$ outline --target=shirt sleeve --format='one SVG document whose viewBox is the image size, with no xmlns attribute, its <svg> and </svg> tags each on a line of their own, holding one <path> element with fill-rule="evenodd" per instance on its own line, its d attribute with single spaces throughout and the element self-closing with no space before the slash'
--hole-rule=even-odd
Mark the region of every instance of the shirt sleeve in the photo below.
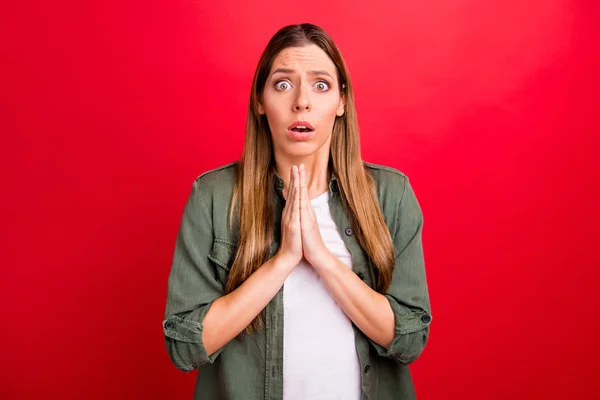
<svg viewBox="0 0 600 400">
<path fill-rule="evenodd" d="M 217 278 L 215 268 L 208 257 L 213 244 L 213 232 L 211 212 L 202 194 L 199 181 L 195 180 L 185 206 L 176 242 L 172 264 L 169 276 L 166 309 L 162 323 L 166 347 L 172 363 L 180 370 L 188 372 L 205 363 L 213 363 L 224 348 L 219 349 L 215 353 L 208 355 L 202 339 L 203 321 L 213 301 L 224 295 L 224 287 Z"/>
<path fill-rule="evenodd" d="M 422 240 L 423 214 L 412 187 L 407 176 L 406 178 L 397 216 L 398 219 L 393 237 L 396 256 L 391 285 L 385 295 L 391 306 L 395 319 L 395 335 L 388 349 L 369 339 L 379 355 L 390 358 L 405 364 L 415 361 L 422 352 L 428 339 L 432 319 L 425 270 Z"/>
</svg>

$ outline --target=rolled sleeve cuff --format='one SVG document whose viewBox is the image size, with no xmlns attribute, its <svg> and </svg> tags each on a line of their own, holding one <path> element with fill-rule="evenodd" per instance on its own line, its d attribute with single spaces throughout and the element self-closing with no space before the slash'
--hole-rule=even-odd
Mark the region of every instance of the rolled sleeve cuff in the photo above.
<svg viewBox="0 0 600 400">
<path fill-rule="evenodd" d="M 210 304 L 190 313 L 185 317 L 174 315 L 167 317 L 162 323 L 167 348 L 172 361 L 177 368 L 183 371 L 188 372 L 196 368 L 200 365 L 208 363 L 213 363 L 226 346 L 224 346 L 209 356 L 204 345 L 202 338 L 203 327 L 201 322 L 208 311 Z"/>
<path fill-rule="evenodd" d="M 429 333 L 429 326 L 432 320 L 431 313 L 425 310 L 419 309 L 415 310 L 401 305 L 390 295 L 385 295 L 391 305 L 395 319 L 395 336 L 388 350 L 369 338 L 369 340 L 377 352 L 379 356 L 390 358 L 406 364 L 410 363 L 416 360 L 423 350 L 427 341 Z"/>
</svg>

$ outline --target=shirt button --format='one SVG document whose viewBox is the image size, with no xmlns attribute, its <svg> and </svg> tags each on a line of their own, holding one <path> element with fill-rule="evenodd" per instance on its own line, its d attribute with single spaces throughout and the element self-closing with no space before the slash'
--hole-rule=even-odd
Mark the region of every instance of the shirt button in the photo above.
<svg viewBox="0 0 600 400">
<path fill-rule="evenodd" d="M 431 316 L 426 314 L 421 317 L 422 322 L 427 323 L 431 321 Z"/>
<path fill-rule="evenodd" d="M 349 236 L 353 235 L 353 229 L 349 227 L 345 229 L 345 233 L 348 237 Z"/>
<path fill-rule="evenodd" d="M 368 373 L 370 369 L 370 365 L 366 365 L 365 369 L 364 367 L 364 372 L 367 373 Z"/>
<path fill-rule="evenodd" d="M 171 321 L 167 321 L 165 324 L 165 328 L 168 329 L 172 329 L 174 327 L 174 323 Z"/>
</svg>

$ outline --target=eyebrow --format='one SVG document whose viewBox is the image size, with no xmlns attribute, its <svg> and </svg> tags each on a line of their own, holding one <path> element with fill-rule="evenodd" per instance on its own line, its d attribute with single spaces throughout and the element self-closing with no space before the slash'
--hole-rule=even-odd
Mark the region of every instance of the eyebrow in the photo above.
<svg viewBox="0 0 600 400">
<path fill-rule="evenodd" d="M 334 78 L 326 71 L 324 70 L 313 70 L 306 72 L 310 75 L 324 75 L 329 77 L 332 79 Z M 277 73 L 287 73 L 292 74 L 296 72 L 296 71 L 292 69 L 283 68 L 279 68 L 275 70 L 274 70 L 272 74 L 270 75 L 272 76 Z"/>
</svg>

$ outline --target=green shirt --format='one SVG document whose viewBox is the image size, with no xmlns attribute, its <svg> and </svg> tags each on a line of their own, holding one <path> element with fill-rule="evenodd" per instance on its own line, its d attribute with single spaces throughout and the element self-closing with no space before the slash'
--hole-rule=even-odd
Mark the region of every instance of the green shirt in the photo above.
<svg viewBox="0 0 600 400">
<path fill-rule="evenodd" d="M 209 357 L 202 341 L 203 320 L 213 301 L 224 295 L 225 283 L 236 252 L 236 236 L 228 227 L 228 218 L 234 182 L 235 162 L 201 174 L 194 182 L 185 206 L 177 239 L 169 278 L 165 316 L 162 323 L 167 351 L 172 362 L 179 369 L 186 372 L 198 369 L 194 399 L 259 400 L 281 400 L 283 395 L 283 286 L 263 310 L 265 321 L 264 329 L 252 335 L 243 332 Z M 386 400 L 391 399 L 407 400 L 416 398 L 408 364 L 414 361 L 422 352 L 428 339 L 431 320 L 430 304 L 425 271 L 422 241 L 423 214 L 407 175 L 390 167 L 363 162 L 375 182 L 380 207 L 394 243 L 395 263 L 392 281 L 388 291 L 384 294 L 389 301 L 395 317 L 395 336 L 388 350 L 366 337 L 353 323 L 355 343 L 361 366 L 362 399 Z M 340 200 L 336 177 L 333 173 L 329 185 L 329 206 L 332 217 L 345 244 L 352 255 L 352 269 L 369 287 L 374 287 L 375 273 L 372 263 L 360 246 Z M 278 251 L 280 237 L 280 220 L 285 201 L 283 194 L 284 180 L 274 171 L 275 178 L 276 227 L 270 257 Z"/>
</svg>

